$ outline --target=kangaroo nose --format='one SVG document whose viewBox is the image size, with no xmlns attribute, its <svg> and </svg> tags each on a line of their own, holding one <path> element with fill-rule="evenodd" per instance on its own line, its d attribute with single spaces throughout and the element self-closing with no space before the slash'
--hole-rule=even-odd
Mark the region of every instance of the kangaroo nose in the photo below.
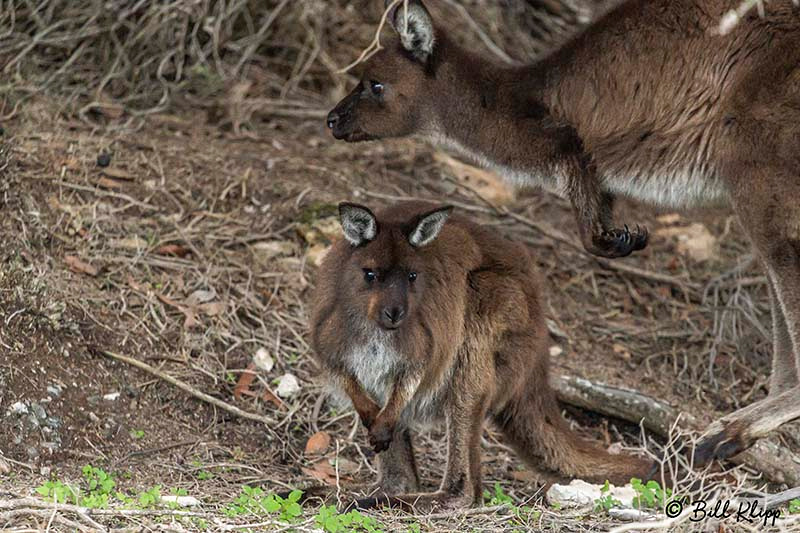
<svg viewBox="0 0 800 533">
<path fill-rule="evenodd" d="M 405 314 L 405 310 L 399 307 L 393 307 L 391 308 L 385 308 L 383 312 L 385 316 L 389 321 L 392 325 L 396 325 L 401 321 Z"/>
<path fill-rule="evenodd" d="M 327 125 L 329 129 L 333 129 L 336 125 L 340 119 L 339 115 L 336 111 L 332 111 L 328 114 L 327 119 Z"/>
</svg>

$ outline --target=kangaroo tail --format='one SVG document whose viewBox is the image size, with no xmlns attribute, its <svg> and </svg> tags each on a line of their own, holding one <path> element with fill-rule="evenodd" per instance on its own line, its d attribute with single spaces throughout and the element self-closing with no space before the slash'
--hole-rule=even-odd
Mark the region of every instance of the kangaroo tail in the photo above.
<svg viewBox="0 0 800 533">
<path fill-rule="evenodd" d="M 527 387 L 495 416 L 495 422 L 504 434 L 513 448 L 520 454 L 524 461 L 534 466 L 542 466 L 569 476 L 600 483 L 607 480 L 618 485 L 629 482 L 632 477 L 646 479 L 651 476 L 653 464 L 651 460 L 630 455 L 612 455 L 598 445 L 582 439 L 572 431 L 562 417 L 553 391 L 548 387 L 545 391 L 540 387 Z"/>
</svg>

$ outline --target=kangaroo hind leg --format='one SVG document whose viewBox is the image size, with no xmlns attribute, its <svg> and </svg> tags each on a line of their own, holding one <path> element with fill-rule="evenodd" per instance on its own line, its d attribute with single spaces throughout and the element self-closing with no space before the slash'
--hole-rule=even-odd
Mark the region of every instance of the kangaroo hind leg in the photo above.
<svg viewBox="0 0 800 533">
<path fill-rule="evenodd" d="M 800 387 L 798 383 L 798 369 L 800 365 L 800 201 L 800 177 L 796 173 L 773 169 L 749 168 L 744 164 L 737 169 L 736 179 L 731 183 L 733 202 L 738 215 L 765 265 L 772 292 L 775 338 L 770 397 L 727 416 L 712 425 L 706 432 L 707 436 L 694 452 L 695 463 L 701 466 L 714 459 L 724 459 L 737 454 L 750 446 L 758 439 L 785 423 L 800 417 Z"/>
</svg>

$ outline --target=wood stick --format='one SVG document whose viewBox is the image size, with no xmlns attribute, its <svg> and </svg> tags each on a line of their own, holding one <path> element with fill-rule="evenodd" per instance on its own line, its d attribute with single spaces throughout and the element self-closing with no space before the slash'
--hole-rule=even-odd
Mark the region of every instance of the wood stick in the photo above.
<svg viewBox="0 0 800 533">
<path fill-rule="evenodd" d="M 109 351 L 102 350 L 99 352 L 106 356 L 139 368 L 173 385 L 199 399 L 235 415 L 244 418 L 260 422 L 269 425 L 275 425 L 277 422 L 275 420 L 263 415 L 248 412 L 202 392 L 187 384 L 147 364 L 135 359 Z"/>
</svg>

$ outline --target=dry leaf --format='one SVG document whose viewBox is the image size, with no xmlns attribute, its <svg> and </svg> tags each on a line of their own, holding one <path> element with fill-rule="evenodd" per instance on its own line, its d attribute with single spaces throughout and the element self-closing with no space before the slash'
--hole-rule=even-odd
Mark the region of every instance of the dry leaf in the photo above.
<svg viewBox="0 0 800 533">
<path fill-rule="evenodd" d="M 266 389 L 261 398 L 275 405 L 276 407 L 281 408 L 285 405 L 283 403 L 270 389 Z"/>
<path fill-rule="evenodd" d="M 96 184 L 100 188 L 108 190 L 119 190 L 123 189 L 123 184 L 119 182 L 109 178 L 105 177 L 101 177 L 97 179 Z"/>
<path fill-rule="evenodd" d="M 452 174 L 467 187 L 475 191 L 482 197 L 492 203 L 502 205 L 511 202 L 514 198 L 513 188 L 499 175 L 491 171 L 473 166 L 458 160 L 442 152 L 437 152 L 433 155 L 435 160 L 449 167 Z"/>
<path fill-rule="evenodd" d="M 136 178 L 133 175 L 126 171 L 119 168 L 113 167 L 108 167 L 102 170 L 102 172 L 105 176 L 118 180 L 128 181 L 132 181 Z"/>
<path fill-rule="evenodd" d="M 325 431 L 319 431 L 311 436 L 308 440 L 305 447 L 305 453 L 310 455 L 315 454 L 319 455 L 325 452 L 331 444 L 331 436 Z"/>
<path fill-rule="evenodd" d="M 336 486 L 337 481 L 336 470 L 328 457 L 315 463 L 309 468 L 302 468 L 302 470 L 305 474 L 315 478 L 331 486 Z M 351 481 L 350 477 L 343 475 L 344 469 L 342 467 L 344 460 L 340 458 L 339 481 Z"/>
<path fill-rule="evenodd" d="M 166 255 L 180 257 L 184 257 L 191 252 L 190 248 L 180 244 L 164 244 L 155 249 L 155 253 L 162 255 Z"/>
<path fill-rule="evenodd" d="M 92 111 L 99 113 L 111 119 L 117 119 L 121 117 L 124 113 L 124 108 L 122 105 L 110 103 L 103 102 L 101 103 L 97 103 L 91 107 Z"/>
<path fill-rule="evenodd" d="M 69 170 L 80 170 L 80 163 L 78 159 L 73 156 L 68 156 L 62 161 L 61 166 Z"/>
<path fill-rule="evenodd" d="M 251 363 L 244 372 L 242 372 L 234 388 L 234 398 L 238 400 L 243 394 L 252 395 L 254 394 L 250 391 L 250 386 L 257 375 L 252 371 L 255 369 L 255 365 Z"/>
<path fill-rule="evenodd" d="M 201 324 L 194 308 L 189 306 L 183 305 L 162 294 L 157 294 L 158 299 L 162 301 L 162 302 L 175 308 L 185 315 L 184 328 L 187 329 L 191 329 L 200 325 Z"/>
<path fill-rule="evenodd" d="M 73 272 L 79 273 L 86 274 L 93 277 L 98 275 L 99 271 L 96 267 L 82 260 L 75 256 L 69 255 L 64 257 L 64 261 L 69 267 Z"/>
<path fill-rule="evenodd" d="M 334 467 L 325 459 L 314 464 L 309 468 L 303 467 L 301 469 L 305 474 L 332 486 L 336 486 L 337 482 L 336 473 Z"/>
<path fill-rule="evenodd" d="M 216 316 L 222 314 L 226 308 L 226 304 L 220 301 L 216 301 L 199 305 L 197 308 L 199 311 L 207 316 Z"/>
<path fill-rule="evenodd" d="M 189 295 L 186 299 L 184 303 L 189 306 L 196 306 L 205 303 L 210 302 L 216 298 L 216 292 L 213 288 L 209 290 L 204 290 L 200 289 L 196 290 Z"/>
<path fill-rule="evenodd" d="M 627 347 L 621 344 L 615 343 L 612 348 L 614 353 L 620 357 L 625 360 L 629 360 L 631 358 L 631 354 Z"/>
<path fill-rule="evenodd" d="M 717 254 L 717 239 L 710 232 L 707 227 L 699 223 L 694 223 L 687 226 L 663 228 L 656 231 L 655 234 L 662 237 L 673 239 L 677 241 L 676 250 L 680 253 L 689 257 L 698 262 L 704 262 L 715 258 Z"/>
</svg>

